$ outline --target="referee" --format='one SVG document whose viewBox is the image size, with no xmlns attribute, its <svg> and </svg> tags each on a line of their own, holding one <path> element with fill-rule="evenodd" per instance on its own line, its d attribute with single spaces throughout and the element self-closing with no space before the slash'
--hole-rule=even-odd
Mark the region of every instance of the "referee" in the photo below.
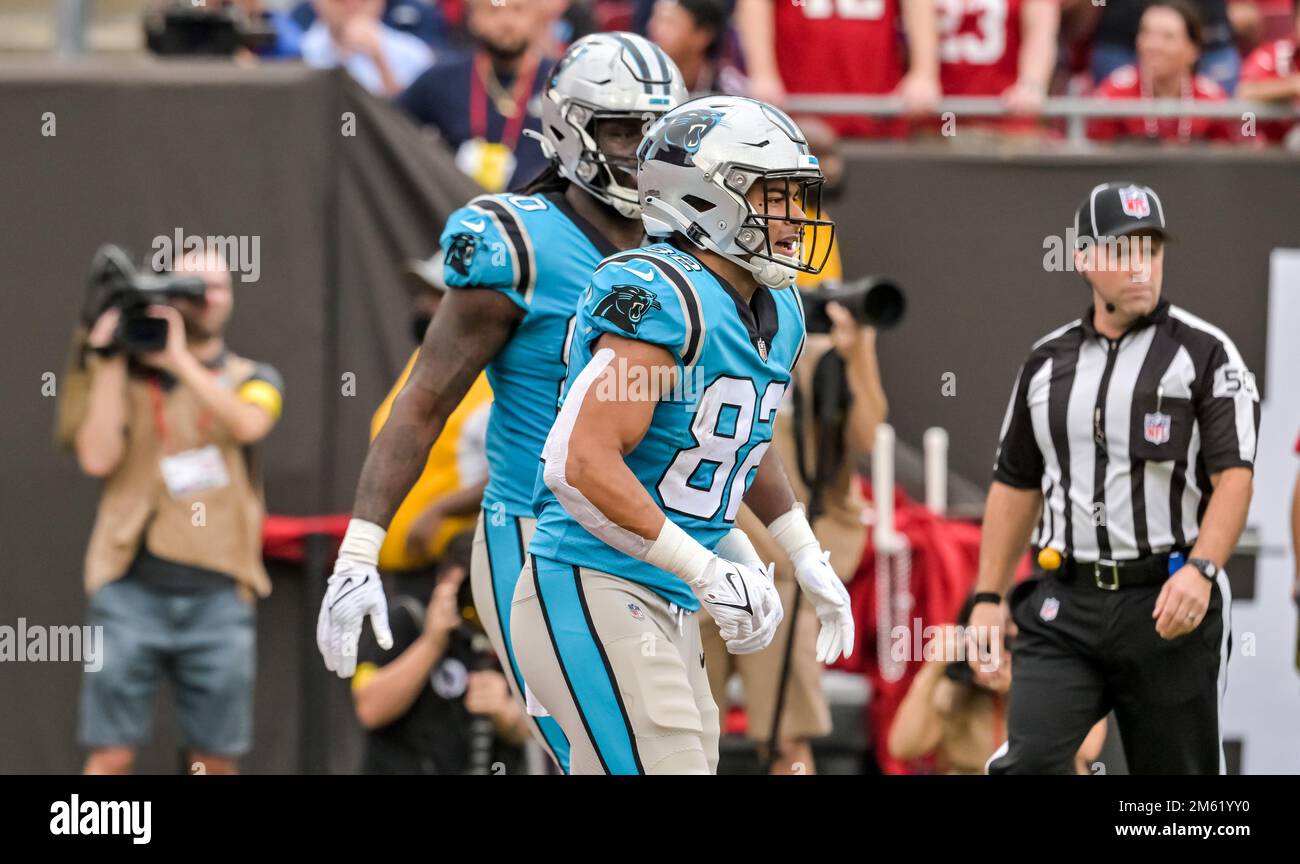
<svg viewBox="0 0 1300 864">
<path fill-rule="evenodd" d="M 1075 265 L 1091 288 L 1092 302 L 1082 317 L 1039 339 L 1019 373 L 1003 424 L 985 516 L 971 632 L 980 653 L 969 660 L 978 678 L 992 677 L 1003 614 L 999 604 L 1030 536 L 1040 567 L 1007 598 L 1018 629 L 1008 715 L 1008 739 L 988 762 L 988 773 L 1070 773 L 1073 757 L 1093 723 L 1115 711 L 1129 768 L 1135 774 L 1204 774 L 1224 772 L 1219 713 L 1230 641 L 1230 590 L 1223 568 L 1243 529 L 1250 501 L 1259 417 L 1258 395 L 1253 378 L 1228 335 L 1161 297 L 1166 224 L 1162 202 L 1150 187 L 1114 181 L 1094 187 L 1075 215 Z"/>
</svg>

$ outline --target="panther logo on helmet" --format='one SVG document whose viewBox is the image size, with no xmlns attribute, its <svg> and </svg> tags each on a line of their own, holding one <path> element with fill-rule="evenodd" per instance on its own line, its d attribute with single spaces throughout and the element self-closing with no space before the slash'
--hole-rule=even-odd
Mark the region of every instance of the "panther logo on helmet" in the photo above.
<svg viewBox="0 0 1300 864">
<path fill-rule="evenodd" d="M 645 142 L 645 160 L 656 159 L 683 166 L 691 164 L 690 157 L 698 151 L 704 138 L 723 118 L 718 111 L 701 109 L 682 112 L 652 132 Z"/>
<path fill-rule="evenodd" d="M 594 310 L 594 315 L 605 318 L 627 333 L 635 334 L 645 314 L 652 309 L 662 309 L 656 294 L 642 287 L 633 285 L 616 285 L 599 303 Z"/>
</svg>

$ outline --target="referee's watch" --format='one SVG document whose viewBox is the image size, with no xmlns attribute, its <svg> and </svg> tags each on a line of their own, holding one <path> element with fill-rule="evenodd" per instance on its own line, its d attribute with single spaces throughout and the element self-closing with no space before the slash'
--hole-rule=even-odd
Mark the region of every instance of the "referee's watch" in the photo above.
<svg viewBox="0 0 1300 864">
<path fill-rule="evenodd" d="M 1208 580 L 1214 582 L 1220 571 L 1219 567 L 1212 561 L 1208 559 L 1198 558 L 1192 558 L 1187 561 L 1187 564 L 1193 567 L 1199 572 Z"/>
</svg>

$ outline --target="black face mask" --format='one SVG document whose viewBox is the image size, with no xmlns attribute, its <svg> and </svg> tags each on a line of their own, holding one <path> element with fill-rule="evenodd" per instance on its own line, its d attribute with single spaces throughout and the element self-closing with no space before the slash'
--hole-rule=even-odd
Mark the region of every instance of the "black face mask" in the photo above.
<svg viewBox="0 0 1300 864">
<path fill-rule="evenodd" d="M 432 320 L 432 316 L 425 313 L 417 313 L 410 319 L 411 333 L 417 346 L 422 345 L 427 330 Z"/>
</svg>

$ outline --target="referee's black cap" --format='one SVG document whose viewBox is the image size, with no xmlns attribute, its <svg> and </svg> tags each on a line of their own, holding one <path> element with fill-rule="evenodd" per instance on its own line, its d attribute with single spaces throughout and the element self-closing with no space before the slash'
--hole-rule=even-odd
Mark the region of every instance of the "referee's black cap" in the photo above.
<svg viewBox="0 0 1300 864">
<path fill-rule="evenodd" d="M 1077 244 L 1082 244 L 1085 237 L 1097 240 L 1130 235 L 1141 232 L 1151 232 L 1166 238 L 1170 237 L 1167 227 L 1163 205 L 1157 193 L 1148 186 L 1126 181 L 1112 181 L 1095 186 L 1077 210 L 1074 224 Z"/>
</svg>

